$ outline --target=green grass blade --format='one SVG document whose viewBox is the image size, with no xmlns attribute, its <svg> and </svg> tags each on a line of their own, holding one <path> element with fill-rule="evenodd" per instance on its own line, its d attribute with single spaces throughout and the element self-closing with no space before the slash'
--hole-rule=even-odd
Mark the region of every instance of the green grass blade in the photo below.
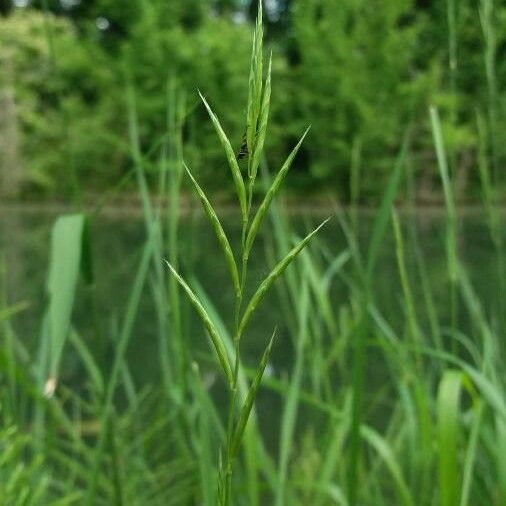
<svg viewBox="0 0 506 506">
<path fill-rule="evenodd" d="M 194 431 L 195 444 L 197 451 L 201 482 L 202 500 L 202 504 L 206 506 L 212 506 L 214 503 L 214 497 L 216 489 L 216 471 L 212 462 L 213 457 L 212 446 L 213 440 L 210 425 L 210 415 L 206 408 L 207 403 L 209 402 L 208 393 L 205 387 L 197 364 L 193 362 L 192 367 L 192 386 L 199 406 L 198 417 Z"/>
<path fill-rule="evenodd" d="M 276 329 L 272 335 L 258 367 L 256 375 L 252 383 L 240 412 L 236 427 L 232 438 L 230 451 L 232 459 L 236 457 L 239 450 L 252 407 L 262 380 L 263 374 L 267 365 L 276 333 Z"/>
<path fill-rule="evenodd" d="M 254 35 L 249 80 L 249 87 L 247 111 L 247 116 L 246 139 L 249 153 L 254 153 L 258 126 L 258 122 L 261 105 L 262 96 L 263 58 L 263 42 L 262 1 L 258 1 L 258 13 Z M 248 176 L 254 180 L 254 176 L 252 170 L 252 159 L 248 164 Z"/>
<path fill-rule="evenodd" d="M 408 146 L 409 138 L 408 134 L 404 137 L 404 141 L 392 172 L 389 179 L 386 191 L 384 195 L 380 209 L 374 223 L 368 254 L 367 272 L 370 279 L 376 264 L 381 244 L 385 235 L 393 204 L 401 178 Z"/>
<path fill-rule="evenodd" d="M 483 374 L 479 371 L 463 362 L 459 362 L 459 364 L 466 373 L 473 381 L 476 388 L 478 390 L 482 397 L 494 411 L 497 416 L 501 418 L 502 423 L 506 423 L 506 405 L 503 393 L 500 387 L 492 382 Z"/>
<path fill-rule="evenodd" d="M 415 343 L 420 341 L 420 336 L 418 320 L 413 296 L 410 284 L 405 258 L 405 251 L 404 240 L 400 222 L 397 212 L 393 208 L 392 213 L 392 217 L 396 247 L 396 253 L 398 269 L 402 287 L 406 309 L 406 313 L 411 336 Z"/>
<path fill-rule="evenodd" d="M 298 305 L 299 317 L 299 324 L 295 363 L 288 390 L 285 396 L 284 403 L 283 412 L 281 420 L 280 441 L 278 472 L 278 482 L 276 494 L 276 505 L 281 506 L 285 504 L 286 482 L 288 471 L 289 461 L 293 445 L 294 435 L 303 377 L 305 348 L 308 337 L 309 297 L 308 281 L 304 281 L 300 294 L 300 300 Z"/>
<path fill-rule="evenodd" d="M 448 215 L 447 243 L 448 265 L 450 278 L 454 284 L 458 278 L 456 235 L 456 211 L 453 193 L 444 146 L 442 130 L 438 112 L 435 107 L 430 107 L 430 115 L 433 134 L 439 170 L 443 186 L 446 207 Z"/>
<path fill-rule="evenodd" d="M 399 504 L 402 504 L 406 506 L 413 506 L 414 504 L 411 494 L 403 476 L 401 467 L 395 456 L 392 448 L 388 441 L 375 431 L 367 426 L 362 426 L 360 431 L 361 435 L 368 444 L 374 448 L 384 462 L 393 478 L 397 489 L 400 501 Z"/>
<path fill-rule="evenodd" d="M 233 382 L 233 376 L 229 360 L 225 346 L 216 328 L 199 299 L 196 296 L 188 285 L 168 261 L 165 261 L 172 273 L 188 296 L 188 298 L 196 310 L 200 317 L 209 334 L 226 378 L 231 386 Z"/>
<path fill-rule="evenodd" d="M 81 359 L 96 390 L 100 394 L 102 394 L 104 390 L 104 383 L 101 371 L 93 355 L 80 335 L 75 331 L 71 331 L 69 337 L 70 343 L 72 344 L 78 355 Z"/>
<path fill-rule="evenodd" d="M 462 372 L 454 370 L 447 370 L 444 374 L 439 386 L 437 402 L 438 424 L 439 459 L 439 472 L 440 506 L 453 506 L 458 504 L 458 498 L 460 487 L 459 479 L 458 452 L 459 418 L 459 406 L 462 382 Z"/>
<path fill-rule="evenodd" d="M 262 282 L 250 300 L 245 310 L 239 326 L 238 334 L 241 336 L 246 326 L 257 307 L 271 286 L 310 241 L 314 236 L 331 218 L 328 218 L 301 241 L 282 259 Z"/>
<path fill-rule="evenodd" d="M 248 258 L 254 240 L 259 230 L 265 216 L 275 195 L 278 191 L 304 139 L 309 131 L 310 127 L 308 127 L 298 143 L 292 151 L 276 176 L 265 196 L 254 217 L 247 235 L 244 254 Z"/>
<path fill-rule="evenodd" d="M 205 194 L 194 178 L 186 164 L 183 164 L 195 188 L 207 215 L 213 227 L 226 259 L 230 272 L 236 293 L 238 295 L 241 289 L 238 271 L 235 259 L 228 239 L 225 233 L 217 215 Z"/>
<path fill-rule="evenodd" d="M 495 425 L 495 429 L 496 437 L 495 441 L 496 449 L 496 463 L 497 469 L 496 473 L 498 477 L 498 485 L 497 504 L 505 504 L 506 498 L 506 424 L 504 420 L 496 416 Z"/>
<path fill-rule="evenodd" d="M 7 321 L 17 314 L 24 311 L 31 306 L 28 301 L 22 301 L 5 308 L 0 309 L 0 322 Z"/>
<path fill-rule="evenodd" d="M 471 504 L 470 499 L 471 486 L 473 478 L 473 472 L 477 463 L 478 447 L 478 441 L 480 433 L 480 429 L 482 429 L 483 414 L 484 408 L 483 402 L 479 401 L 474 408 L 474 417 L 471 428 L 464 466 L 462 484 L 462 491 L 460 503 L 460 506 L 468 506 Z"/>
<path fill-rule="evenodd" d="M 217 117 L 211 109 L 204 96 L 199 91 L 199 94 L 207 110 L 219 137 L 226 154 L 227 158 L 232 174 L 238 197 L 243 217 L 243 218 L 247 215 L 246 192 L 244 182 L 240 170 L 235 153 L 228 138 L 223 130 Z"/>
</svg>

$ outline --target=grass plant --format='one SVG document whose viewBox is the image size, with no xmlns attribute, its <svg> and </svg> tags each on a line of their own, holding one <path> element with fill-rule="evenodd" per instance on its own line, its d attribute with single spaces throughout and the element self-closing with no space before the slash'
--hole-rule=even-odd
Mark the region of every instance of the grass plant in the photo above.
<svg viewBox="0 0 506 506">
<path fill-rule="evenodd" d="M 248 302 L 244 305 L 248 264 L 256 236 L 259 232 L 267 212 L 285 177 L 308 131 L 305 132 L 277 174 L 255 213 L 252 212 L 253 192 L 262 155 L 267 130 L 271 91 L 272 55 L 269 61 L 267 77 L 263 80 L 263 36 L 262 3 L 258 2 L 259 10 L 254 34 L 249 83 L 246 129 L 246 140 L 248 156 L 247 179 L 245 184 L 235 152 L 217 117 L 202 94 L 200 96 L 214 126 L 225 153 L 234 183 L 242 218 L 241 247 L 239 255 L 241 262 L 239 268 L 228 238 L 212 205 L 186 165 L 185 168 L 217 237 L 229 270 L 235 295 L 234 318 L 235 323 L 233 334 L 234 347 L 233 356 L 229 355 L 221 335 L 199 299 L 171 263 L 167 264 L 201 319 L 208 333 L 222 369 L 229 389 L 229 412 L 226 431 L 226 442 L 220 453 L 218 489 L 218 503 L 225 506 L 233 503 L 232 494 L 232 474 L 255 398 L 273 346 L 275 330 L 269 340 L 245 399 L 238 405 L 238 380 L 241 363 L 241 342 L 247 326 L 259 305 L 273 284 L 306 246 L 322 226 L 324 222 L 296 245 L 290 251 L 272 270 L 256 289 Z"/>
</svg>

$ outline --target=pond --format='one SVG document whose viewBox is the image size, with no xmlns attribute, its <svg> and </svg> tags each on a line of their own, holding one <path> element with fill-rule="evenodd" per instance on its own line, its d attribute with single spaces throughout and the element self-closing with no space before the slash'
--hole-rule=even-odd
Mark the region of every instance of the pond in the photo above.
<svg viewBox="0 0 506 506">
<path fill-rule="evenodd" d="M 97 216 L 90 221 L 91 245 L 94 279 L 93 287 L 79 284 L 72 323 L 107 370 L 112 361 L 115 341 L 122 321 L 146 236 L 143 219 L 138 213 L 111 213 Z M 3 263 L 2 292 L 10 303 L 27 301 L 28 308 L 13 318 L 12 325 L 19 340 L 34 354 L 47 301 L 46 293 L 51 227 L 59 213 L 52 211 L 31 212 L 5 209 L 0 212 L 0 257 Z M 428 325 L 416 250 L 420 252 L 437 313 L 443 327 L 451 320 L 448 296 L 449 281 L 445 248 L 446 224 L 444 210 L 430 209 L 413 212 L 399 211 L 405 242 L 405 260 L 420 324 L 425 329 Z M 233 294 L 228 272 L 215 237 L 204 216 L 195 210 L 182 216 L 179 230 L 180 270 L 184 276 L 193 275 L 203 287 L 223 321 L 230 327 L 232 320 Z M 274 328 L 278 329 L 278 336 L 268 373 L 274 378 L 288 378 L 293 367 L 294 347 L 286 310 L 281 303 L 280 280 L 276 286 L 260 306 L 242 342 L 247 364 L 255 364 Z M 497 269 L 494 250 L 483 213 L 479 209 L 460 213 L 458 246 L 460 257 L 485 308 L 493 307 L 497 296 Z M 157 313 L 149 281 L 144 290 L 128 352 L 130 372 L 138 386 L 160 383 Z M 374 283 L 375 301 L 384 319 L 394 328 L 402 330 L 405 311 L 396 257 L 394 236 L 390 231 L 382 244 Z M 321 232 L 311 251 L 317 251 L 314 264 L 322 273 L 348 246 L 339 217 L 334 217 Z M 252 252 L 248 282 L 251 287 L 258 285 L 272 267 L 272 253 L 276 248 L 275 236 L 269 223 Z M 350 306 L 350 281 L 353 277 L 353 262 L 349 259 L 332 279 L 329 295 L 331 310 L 338 322 L 343 309 Z M 186 322 L 183 330 L 193 357 L 207 368 L 209 347 L 201 325 L 191 308 L 185 308 Z M 293 231 L 301 235 L 335 212 L 285 212 Z M 66 345 L 61 381 L 80 389 L 81 366 L 71 347 Z M 375 211 L 359 211 L 353 221 L 358 231 L 360 249 L 365 254 Z M 240 237 L 239 223 L 231 212 L 224 214 L 223 224 L 230 236 L 233 247 L 237 247 Z M 384 373 L 378 360 L 374 366 L 380 378 Z M 264 393 L 263 402 L 274 403 L 276 399 Z M 460 314 L 461 325 L 466 325 L 466 314 Z"/>
</svg>

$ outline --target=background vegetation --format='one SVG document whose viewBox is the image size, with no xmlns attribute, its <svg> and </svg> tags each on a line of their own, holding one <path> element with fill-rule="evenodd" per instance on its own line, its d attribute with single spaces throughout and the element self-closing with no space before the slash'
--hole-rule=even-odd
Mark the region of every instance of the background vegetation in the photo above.
<svg viewBox="0 0 506 506">
<path fill-rule="evenodd" d="M 0 22 L 0 59 L 3 69 L 0 84 L 4 105 L 0 122 L 3 139 L 11 147 L 1 160 L 4 192 L 68 199 L 116 186 L 132 168 L 129 150 L 126 87 L 134 87 L 142 147 L 147 153 L 158 144 L 166 123 L 165 107 L 169 77 L 175 75 L 190 105 L 184 128 L 185 155 L 203 182 L 227 193 L 231 189 L 203 107 L 198 101 L 197 88 L 210 97 L 238 151 L 241 142 L 243 125 L 240 110 L 244 108 L 249 44 L 255 7 L 239 0 L 141 0 L 125 3 L 106 0 L 63 2 L 46 0 L 29 2 L 27 7 L 17 8 L 4 0 Z M 281 0 L 266 2 L 266 41 L 274 51 L 273 69 L 276 76 L 271 117 L 274 125 L 266 149 L 274 163 L 280 163 L 304 127 L 312 123 L 315 133 L 302 148 L 290 186 L 306 191 L 329 192 L 349 201 L 351 167 L 359 164 L 362 173 L 360 194 L 363 200 L 377 202 L 408 122 L 415 132 L 410 158 L 420 182 L 418 190 L 420 200 L 438 198 L 435 164 L 427 111 L 429 103 L 439 107 L 445 139 L 459 187 L 458 196 L 477 197 L 478 174 L 475 168 L 479 149 L 477 113 L 496 126 L 493 140 L 487 132 L 487 152 L 493 152 L 495 170 L 505 161 L 504 87 L 506 66 L 503 55 L 506 44 L 506 7 L 499 4 L 490 10 L 488 1 L 462 0 L 449 12 L 445 2 L 404 0 L 369 1 L 345 0 Z"/>
</svg>

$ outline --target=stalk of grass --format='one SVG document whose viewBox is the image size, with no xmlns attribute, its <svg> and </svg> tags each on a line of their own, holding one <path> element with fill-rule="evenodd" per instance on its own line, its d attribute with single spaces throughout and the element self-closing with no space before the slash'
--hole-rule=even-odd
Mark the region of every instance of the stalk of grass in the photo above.
<svg viewBox="0 0 506 506">
<path fill-rule="evenodd" d="M 180 195 L 183 178 L 183 152 L 182 131 L 185 114 L 185 107 L 184 98 L 178 90 L 176 78 L 172 77 L 169 81 L 168 86 L 167 129 L 170 134 L 164 151 L 166 158 L 163 172 L 168 174 L 168 197 L 169 201 L 168 212 L 168 242 L 169 260 L 176 269 L 179 267 L 179 243 L 178 239 L 179 227 L 179 213 Z M 173 347 L 172 352 L 174 359 L 177 379 L 176 383 L 182 390 L 182 397 L 184 397 L 185 383 L 185 375 L 188 359 L 183 340 L 182 318 L 179 288 L 177 282 L 174 278 L 170 278 L 168 290 L 169 290 L 170 311 Z M 162 345 L 165 351 L 164 365 L 166 382 L 170 381 L 171 375 L 169 363 L 171 363 L 168 338 L 164 337 Z M 160 287 L 165 286 L 162 276 L 160 280 Z M 160 311 L 166 311 L 162 304 Z M 166 388 L 170 389 L 168 382 Z M 164 193 L 163 188 L 159 190 Z"/>
<path fill-rule="evenodd" d="M 460 506 L 468 506 L 470 503 L 470 498 L 473 475 L 477 463 L 478 445 L 479 434 L 482 427 L 484 407 L 482 401 L 478 399 L 474 406 L 475 416 L 471 428 L 468 446 L 464 463 L 462 486 L 462 490 L 460 502 Z"/>
<path fill-rule="evenodd" d="M 436 306 L 427 268 L 427 264 L 422 250 L 419 238 L 419 228 L 417 222 L 417 210 L 415 204 L 415 182 L 413 172 L 413 164 L 408 162 L 407 183 L 409 208 L 409 212 L 412 218 L 410 221 L 410 242 L 414 255 L 418 277 L 423 293 L 424 303 L 434 345 L 439 349 L 442 350 L 441 333 L 437 309 Z"/>
<path fill-rule="evenodd" d="M 494 0 L 480 0 L 479 5 L 479 12 L 481 25 L 485 41 L 483 56 L 484 62 L 488 96 L 487 110 L 488 112 L 488 129 L 489 133 L 488 137 L 493 171 L 492 178 L 495 185 L 498 181 L 497 138 L 498 96 L 497 91 L 496 62 L 498 38 L 497 40 L 496 11 L 494 4 Z"/>
<path fill-rule="evenodd" d="M 449 173 L 446 155 L 444 145 L 444 141 L 438 112 L 435 107 L 430 107 L 430 116 L 433 135 L 436 151 L 438 166 L 443 186 L 447 216 L 446 241 L 446 247 L 449 277 L 450 282 L 451 328 L 457 329 L 458 309 L 458 292 L 457 288 L 458 276 L 457 224 L 457 216 L 452 185 Z"/>
<path fill-rule="evenodd" d="M 479 169 L 482 198 L 486 213 L 490 236 L 496 251 L 498 283 L 497 302 L 498 315 L 502 328 L 506 328 L 505 303 L 505 299 L 503 295 L 506 291 L 506 284 L 504 252 L 504 243 L 501 228 L 501 219 L 496 196 L 494 191 L 486 146 L 487 132 L 487 128 L 486 123 L 482 115 L 478 111 L 477 116 L 477 125 L 479 140 L 479 148 L 478 165 Z"/>
<path fill-rule="evenodd" d="M 362 149 L 360 137 L 355 137 L 352 147 L 350 169 L 350 194 L 351 216 L 351 221 L 354 232 L 357 237 L 359 232 L 358 225 L 358 207 L 360 199 L 360 184 L 361 162 L 361 149 Z"/>
<path fill-rule="evenodd" d="M 409 140 L 409 133 L 404 138 L 402 147 L 392 172 L 390 176 L 380 209 L 374 223 L 368 250 L 367 264 L 363 270 L 361 259 L 357 257 L 356 262 L 363 287 L 360 295 L 361 301 L 362 313 L 355 328 L 356 333 L 353 354 L 352 376 L 353 394 L 352 421 L 350 431 L 350 453 L 347 476 L 348 498 L 351 504 L 356 503 L 359 485 L 358 478 L 358 468 L 360 464 L 361 453 L 360 428 L 362 424 L 363 412 L 362 402 L 363 397 L 365 370 L 365 354 L 366 338 L 369 328 L 369 320 L 368 309 L 372 299 L 373 276 L 380 250 L 380 246 L 386 232 L 391 209 L 400 183 Z"/>
<path fill-rule="evenodd" d="M 243 265 L 238 269 L 229 241 L 208 199 L 193 177 L 189 174 L 223 250 L 225 259 L 231 273 L 236 296 L 234 312 L 235 316 L 234 343 L 234 358 L 230 360 L 220 335 L 201 302 L 185 281 L 169 263 L 170 270 L 183 289 L 202 320 L 210 336 L 216 353 L 219 359 L 229 387 L 230 397 L 226 444 L 221 453 L 220 469 L 218 487 L 218 502 L 224 506 L 232 503 L 232 476 L 235 460 L 241 444 L 246 426 L 272 347 L 272 337 L 257 368 L 257 373 L 241 406 L 238 405 L 237 387 L 240 365 L 240 344 L 247 324 L 255 312 L 258 305 L 276 280 L 305 247 L 323 224 L 296 245 L 278 264 L 259 286 L 243 311 L 242 306 L 245 290 L 249 257 L 256 236 L 272 201 L 289 169 L 302 141 L 295 148 L 275 178 L 250 225 L 250 214 L 253 189 L 267 128 L 267 122 L 270 99 L 270 64 L 266 82 L 263 81 L 262 49 L 263 45 L 262 6 L 259 1 L 259 12 L 255 30 L 251 63 L 250 86 L 247 110 L 247 120 L 246 135 L 249 149 L 248 174 L 248 195 L 245 186 L 234 151 L 217 117 L 201 93 L 201 98 L 209 114 L 225 152 L 232 174 L 241 210 L 242 224 L 242 238 L 240 256 Z"/>
<path fill-rule="evenodd" d="M 413 344 L 418 344 L 422 341 L 422 337 L 420 334 L 420 328 L 416 311 L 405 260 L 405 253 L 404 240 L 398 215 L 394 208 L 392 212 L 392 218 L 396 248 L 396 254 L 399 273 L 403 294 L 403 301 L 406 305 L 407 318 L 409 330 Z M 420 357 L 417 357 L 418 366 L 421 367 L 420 361 Z"/>
</svg>

